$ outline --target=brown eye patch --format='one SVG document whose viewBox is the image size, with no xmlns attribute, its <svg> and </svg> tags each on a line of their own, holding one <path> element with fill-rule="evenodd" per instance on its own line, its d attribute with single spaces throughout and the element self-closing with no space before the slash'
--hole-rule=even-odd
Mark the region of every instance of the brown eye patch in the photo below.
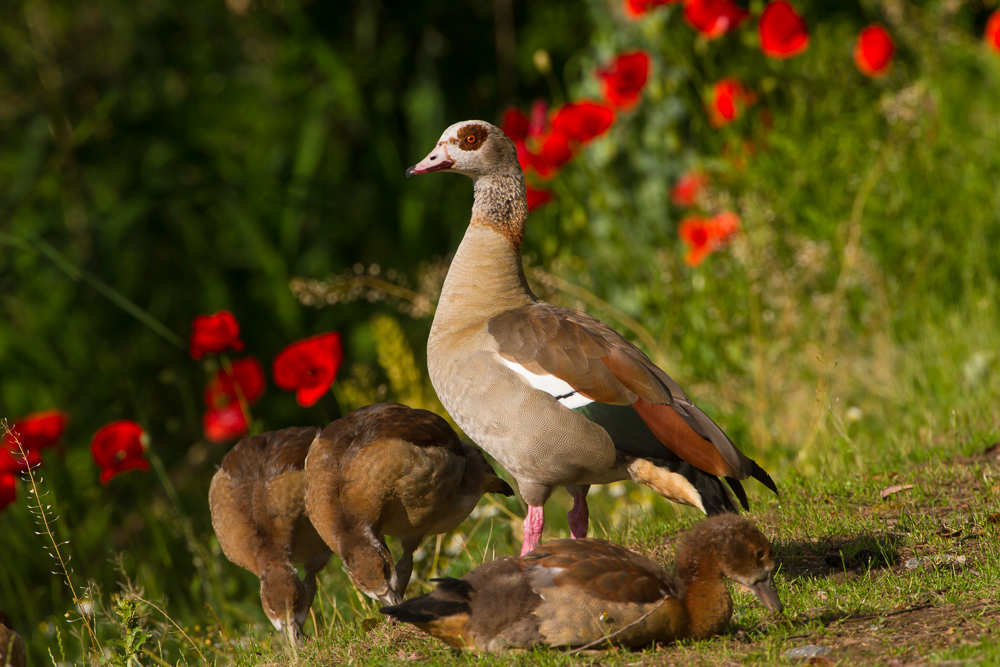
<svg viewBox="0 0 1000 667">
<path fill-rule="evenodd" d="M 469 124 L 460 128 L 457 134 L 458 140 L 458 146 L 463 150 L 477 150 L 483 145 L 488 135 L 488 129 L 482 125 L 476 124 Z"/>
</svg>

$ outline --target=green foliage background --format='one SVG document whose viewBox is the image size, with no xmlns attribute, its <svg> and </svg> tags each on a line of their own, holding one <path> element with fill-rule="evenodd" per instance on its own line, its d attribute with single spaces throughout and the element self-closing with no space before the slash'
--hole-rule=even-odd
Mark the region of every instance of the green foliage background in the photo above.
<svg viewBox="0 0 1000 667">
<path fill-rule="evenodd" d="M 190 361 L 185 344 L 193 316 L 228 308 L 239 318 L 247 350 L 266 364 L 292 340 L 335 328 L 344 334 L 348 358 L 336 394 L 306 411 L 272 385 L 254 411 L 259 430 L 327 422 L 361 402 L 394 398 L 435 406 L 421 369 L 430 318 L 402 316 L 391 300 L 342 299 L 334 308 L 304 308 L 288 288 L 292 278 L 392 271 L 416 284 L 458 245 L 468 217 L 471 187 L 452 175 L 403 180 L 404 168 L 422 158 L 446 125 L 468 117 L 497 122 L 506 105 L 600 97 L 593 70 L 623 50 L 648 49 L 655 64 L 642 102 L 549 183 L 558 200 L 532 214 L 525 249 L 540 294 L 600 316 L 643 345 L 779 481 L 790 470 L 864 468 L 870 451 L 893 451 L 898 428 L 918 432 L 928 444 L 946 419 L 996 431 L 998 422 L 1000 189 L 1000 61 L 979 39 L 992 2 L 798 2 L 813 37 L 805 54 L 784 62 L 762 56 L 752 24 L 714 42 L 698 38 L 671 6 L 631 23 L 613 1 L 465 2 L 119 1 L 11 0 L 0 5 L 0 409 L 8 420 L 54 406 L 72 415 L 61 451 L 49 453 L 41 473 L 77 578 L 112 589 L 126 580 L 186 625 L 212 625 L 208 602 L 228 629 L 262 621 L 254 578 L 225 563 L 212 536 L 205 499 L 209 479 L 226 448 L 203 442 L 201 391 L 213 364 Z M 35 662 L 68 631 L 69 593 L 47 556 L 22 483 L 18 502 L 0 514 L 0 606 L 27 628 Z M 697 270 L 685 266 L 668 188 L 693 165 L 709 171 L 714 186 L 700 203 L 704 212 L 739 211 L 745 233 Z M 99 425 L 122 417 L 139 421 L 151 434 L 155 472 L 126 475 L 101 488 L 86 444 Z M 898 40 L 895 69 L 882 81 L 864 78 L 849 59 L 857 29 L 882 21 Z M 708 87 L 722 76 L 737 76 L 761 94 L 757 105 L 731 127 L 712 129 L 702 108 Z M 513 505 L 491 507 L 485 515 L 517 516 Z M 498 551 L 518 541 L 505 525 Z M 447 542 L 429 548 L 444 568 Z M 346 585 L 338 571 L 327 575 L 328 589 Z M 539 49 L 548 53 L 552 69 L 537 68 Z M 919 445 L 892 454 L 920 457 Z"/>
</svg>

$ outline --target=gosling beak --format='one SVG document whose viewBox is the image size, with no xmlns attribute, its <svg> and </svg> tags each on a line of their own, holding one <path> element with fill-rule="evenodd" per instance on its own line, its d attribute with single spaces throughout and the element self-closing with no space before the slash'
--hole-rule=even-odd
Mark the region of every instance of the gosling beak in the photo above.
<svg viewBox="0 0 1000 667">
<path fill-rule="evenodd" d="M 272 618 L 271 621 L 277 631 L 283 635 L 289 644 L 293 644 L 298 647 L 302 646 L 304 642 L 304 638 L 298 623 L 293 620 L 287 619 L 276 619 Z"/>
<path fill-rule="evenodd" d="M 401 604 L 403 600 L 402 596 L 395 591 L 390 589 L 387 593 L 379 595 L 375 598 L 385 606 L 395 606 Z"/>
<path fill-rule="evenodd" d="M 770 573 L 767 578 L 755 583 L 750 586 L 751 591 L 765 606 L 771 610 L 779 613 L 783 611 L 783 605 L 778 596 L 774 584 L 773 573 Z"/>
<path fill-rule="evenodd" d="M 406 170 L 406 178 L 416 175 L 449 169 L 454 165 L 454 161 L 449 158 L 445 142 L 439 142 L 429 155 L 420 162 Z"/>
</svg>

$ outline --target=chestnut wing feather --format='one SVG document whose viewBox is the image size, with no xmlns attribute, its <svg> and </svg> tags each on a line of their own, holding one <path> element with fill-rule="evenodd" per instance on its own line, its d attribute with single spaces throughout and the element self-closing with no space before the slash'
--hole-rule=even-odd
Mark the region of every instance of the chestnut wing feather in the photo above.
<svg viewBox="0 0 1000 667">
<path fill-rule="evenodd" d="M 596 402 L 630 405 L 638 395 L 652 402 L 670 404 L 673 400 L 670 391 L 654 371 L 655 366 L 638 348 L 597 319 L 584 313 L 541 302 L 537 302 L 502 314 L 489 321 L 488 330 L 497 342 L 501 356 L 537 374 L 548 374 L 563 380 L 579 393 Z"/>
<path fill-rule="evenodd" d="M 536 302 L 494 317 L 489 324 L 489 332 L 497 342 L 500 356 L 520 365 L 532 373 L 551 375 L 565 382 L 580 394 L 596 402 L 621 405 L 632 405 L 662 444 L 679 456 L 707 472 L 743 479 L 756 472 L 755 464 L 742 454 L 720 428 L 692 402 L 676 383 L 638 348 L 599 320 L 587 314 L 541 302 Z"/>
</svg>

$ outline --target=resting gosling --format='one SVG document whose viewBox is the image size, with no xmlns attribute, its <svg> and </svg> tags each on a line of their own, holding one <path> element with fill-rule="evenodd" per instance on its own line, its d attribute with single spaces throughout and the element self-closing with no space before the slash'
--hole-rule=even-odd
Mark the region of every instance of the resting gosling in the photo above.
<svg viewBox="0 0 1000 667">
<path fill-rule="evenodd" d="M 732 602 L 723 576 L 749 587 L 768 608 L 778 612 L 784 608 L 775 590 L 773 576 L 775 565 L 771 544 L 749 520 L 732 514 L 715 516 L 696 525 L 685 538 L 677 554 L 677 575 L 671 576 L 651 560 L 614 543 L 597 539 L 558 540 L 545 543 L 523 558 L 507 557 L 487 563 L 460 579 L 439 579 L 437 588 L 430 593 L 381 610 L 385 615 L 411 624 L 457 648 L 486 653 L 538 645 L 569 647 L 619 645 L 632 648 L 687 638 L 702 639 L 725 631 L 732 614 Z"/>
</svg>

